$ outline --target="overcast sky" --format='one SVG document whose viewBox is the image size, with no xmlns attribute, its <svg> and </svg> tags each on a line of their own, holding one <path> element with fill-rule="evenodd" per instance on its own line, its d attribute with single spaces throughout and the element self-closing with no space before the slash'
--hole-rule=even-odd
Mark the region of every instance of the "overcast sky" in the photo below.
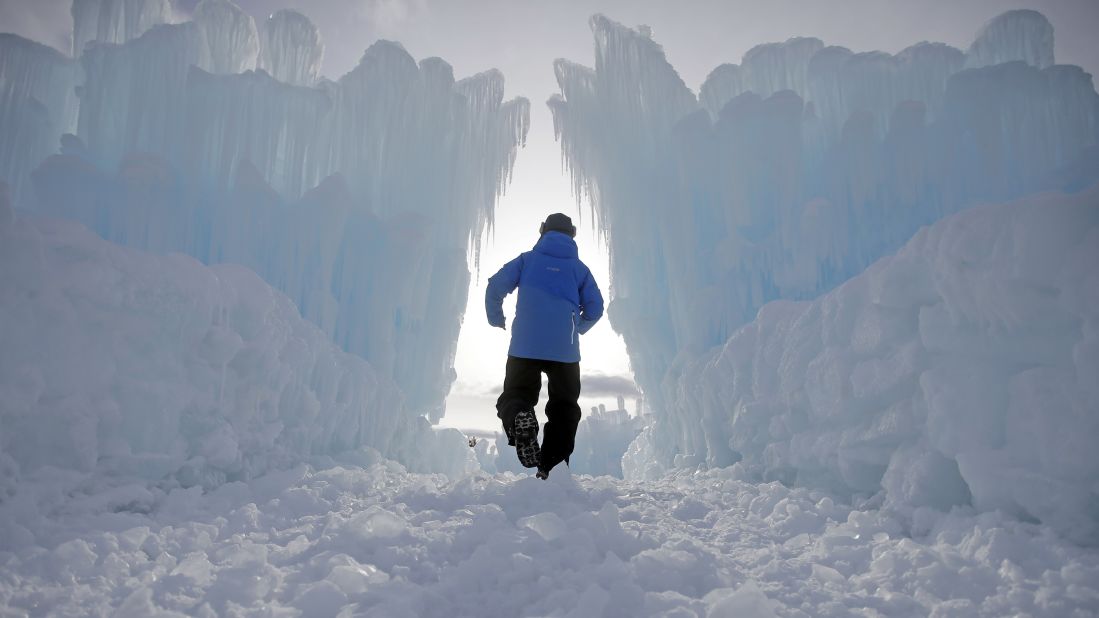
<svg viewBox="0 0 1099 618">
<path fill-rule="evenodd" d="M 596 12 L 628 25 L 647 24 L 688 86 L 696 90 L 710 70 L 724 62 L 736 62 L 755 44 L 809 35 L 859 51 L 879 50 L 895 52 L 921 40 L 941 41 L 965 50 L 982 25 L 1000 12 L 1020 7 L 1043 11 L 1055 28 L 1057 62 L 1082 65 L 1090 74 L 1099 69 L 1099 0 L 1048 0 L 1037 2 L 1006 0 L 456 0 L 241 0 L 237 3 L 259 19 L 281 8 L 294 8 L 308 15 L 319 27 L 326 46 L 323 74 L 334 79 L 353 68 L 367 46 L 380 37 L 398 41 L 417 59 L 436 55 L 451 63 L 458 79 L 491 68 L 501 69 L 507 80 L 507 97 L 524 96 L 532 101 L 532 126 L 527 148 L 518 157 L 513 183 L 498 209 L 496 240 L 486 245 L 481 276 L 472 289 L 456 363 L 458 378 L 445 423 L 463 427 L 494 427 L 493 395 L 501 383 L 509 333 L 487 327 L 483 313 L 483 281 L 502 264 L 536 242 L 538 222 L 557 210 L 579 219 L 569 183 L 561 173 L 560 158 L 545 100 L 558 90 L 552 72 L 553 59 L 563 57 L 591 66 L 594 46 L 587 19 Z M 0 0 L 0 30 L 13 31 L 66 50 L 72 27 L 68 0 Z M 603 322 L 582 339 L 583 369 L 599 398 L 582 400 L 586 408 L 600 400 L 612 404 L 615 389 L 630 390 L 618 377 L 629 375 L 623 342 Z M 606 255 L 598 247 L 585 210 L 578 239 L 582 254 L 608 296 Z M 176 7 L 181 16 L 193 9 L 198 0 L 177 0 Z"/>
</svg>

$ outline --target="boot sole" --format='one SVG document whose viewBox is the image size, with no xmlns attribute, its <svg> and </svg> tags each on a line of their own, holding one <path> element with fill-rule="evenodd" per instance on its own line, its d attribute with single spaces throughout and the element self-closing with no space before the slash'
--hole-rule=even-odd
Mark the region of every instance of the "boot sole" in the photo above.
<svg viewBox="0 0 1099 618">
<path fill-rule="evenodd" d="M 539 428 L 538 421 L 532 410 L 523 410 L 516 415 L 513 425 L 513 434 L 517 456 L 520 462 L 524 467 L 531 468 L 537 467 L 540 461 L 540 449 L 537 439 Z"/>
</svg>

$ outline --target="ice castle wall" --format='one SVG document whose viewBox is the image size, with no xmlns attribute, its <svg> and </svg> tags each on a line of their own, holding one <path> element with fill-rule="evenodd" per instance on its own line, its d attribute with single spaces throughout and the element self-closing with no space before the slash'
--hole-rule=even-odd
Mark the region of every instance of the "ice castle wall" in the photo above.
<svg viewBox="0 0 1099 618">
<path fill-rule="evenodd" d="M 303 314 L 346 350 L 361 355 L 406 392 L 406 410 L 438 419 L 454 376 L 453 359 L 470 277 L 468 257 L 476 261 L 480 235 L 488 226 L 530 122 L 526 99 L 503 100 L 503 76 L 494 70 L 456 81 L 450 65 L 434 57 L 418 63 L 398 44 L 381 40 L 369 48 L 355 69 L 335 82 L 316 79 L 322 50 L 317 30 L 300 13 L 278 12 L 260 27 L 229 0 L 202 0 L 190 22 L 137 27 L 151 3 L 100 0 L 98 12 L 90 1 L 74 4 L 74 13 L 111 17 L 127 35 L 87 43 L 78 64 L 11 35 L 0 40 L 6 52 L 0 62 L 0 95 L 4 96 L 3 121 L 20 128 L 20 139 L 0 143 L 0 165 L 11 180 L 19 207 L 80 220 L 108 240 L 158 253 L 183 252 L 208 263 L 230 261 L 247 265 L 293 299 Z"/>
<path fill-rule="evenodd" d="M 696 368 L 696 360 L 724 343 L 770 301 L 817 298 L 902 246 L 921 227 L 980 202 L 1005 201 L 1042 190 L 1079 190 L 1098 182 L 1099 100 L 1089 75 L 1076 67 L 1053 65 L 1030 51 L 1047 47 L 1045 30 L 1032 14 L 1023 11 L 993 20 L 978 39 L 982 57 L 1007 60 L 990 64 L 942 44 L 920 43 L 894 56 L 877 52 L 857 54 L 807 38 L 755 48 L 740 65 L 722 65 L 710 75 L 696 100 L 649 36 L 597 16 L 591 21 L 597 48 L 594 70 L 561 60 L 556 67 L 561 93 L 549 100 L 559 141 L 578 196 L 588 196 L 610 249 L 612 285 L 609 312 L 613 327 L 624 336 L 634 372 L 659 420 L 654 429 L 637 443 L 668 465 L 729 464 L 738 456 L 720 437 L 711 442 L 699 435 L 727 436 L 733 399 L 715 396 L 703 406 L 676 383 Z M 640 471 L 653 463 L 642 456 L 629 465 Z"/>
</svg>

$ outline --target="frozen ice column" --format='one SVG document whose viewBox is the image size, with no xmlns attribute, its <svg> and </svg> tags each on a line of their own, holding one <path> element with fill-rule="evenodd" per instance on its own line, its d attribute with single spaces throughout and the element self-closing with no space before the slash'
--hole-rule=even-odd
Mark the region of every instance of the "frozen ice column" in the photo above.
<svg viewBox="0 0 1099 618">
<path fill-rule="evenodd" d="M 177 164 L 181 162 L 187 132 L 181 119 L 186 117 L 186 77 L 192 65 L 207 69 L 212 65 L 204 31 L 192 21 L 182 24 L 157 26 L 140 37 L 123 45 L 90 45 L 81 59 L 86 78 L 80 90 L 78 134 L 99 163 L 108 169 L 114 169 L 124 156 L 132 152 L 145 152 L 158 154 Z"/>
<path fill-rule="evenodd" d="M 279 10 L 259 25 L 260 49 L 258 68 L 262 69 L 278 80 L 292 85 L 311 86 L 317 81 L 320 71 L 324 48 L 319 31 L 305 15 L 292 10 Z"/>
<path fill-rule="evenodd" d="M 71 10 L 73 21 L 73 57 L 78 58 L 84 51 L 87 43 L 93 41 L 119 44 L 136 38 L 155 25 L 172 22 L 172 11 L 170 0 L 73 0 Z"/>
<path fill-rule="evenodd" d="M 228 0 L 202 0 L 196 8 L 192 17 L 194 23 L 198 25 L 204 33 L 209 52 L 210 63 L 209 70 L 214 73 L 233 74 L 255 69 L 259 52 L 259 36 L 253 18 L 236 5 Z"/>
<path fill-rule="evenodd" d="M 968 50 L 966 62 L 966 66 L 970 68 L 1000 64 L 1013 61 L 1022 61 L 1039 68 L 1045 68 L 1054 64 L 1054 29 L 1045 16 L 1035 10 L 1015 10 L 1001 14 L 986 24 Z"/>
<path fill-rule="evenodd" d="M 54 49 L 12 34 L 0 33 L 0 141 L 0 181 L 9 183 L 16 204 L 23 204 L 29 187 L 28 175 L 43 158 L 57 151 L 62 134 L 75 132 L 78 101 L 75 90 L 80 78 L 80 66 Z"/>
</svg>

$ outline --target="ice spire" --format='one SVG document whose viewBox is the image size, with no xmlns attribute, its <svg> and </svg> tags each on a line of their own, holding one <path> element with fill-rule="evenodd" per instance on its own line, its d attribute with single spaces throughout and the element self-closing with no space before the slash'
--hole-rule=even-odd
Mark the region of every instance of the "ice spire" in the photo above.
<svg viewBox="0 0 1099 618">
<path fill-rule="evenodd" d="M 268 17 L 259 27 L 260 45 L 258 68 L 263 69 L 276 79 L 292 85 L 309 86 L 313 85 L 319 77 L 324 48 L 318 30 L 306 16 L 293 10 L 280 10 Z"/>
<path fill-rule="evenodd" d="M 159 24 L 172 23 L 172 8 L 169 0 L 73 0 L 71 10 L 73 21 L 73 57 L 79 58 L 89 41 L 119 44 L 138 37 L 152 27 Z"/>
<path fill-rule="evenodd" d="M 1002 14 L 993 19 L 984 26 L 968 50 L 965 66 L 972 68 L 993 65 L 1013 61 L 1022 61 L 1039 68 L 1045 68 L 1054 64 L 1054 34 L 1053 27 L 1045 16 L 1035 10 L 1013 10 Z"/>
<path fill-rule="evenodd" d="M 254 19 L 230 0 L 202 0 L 195 9 L 192 19 L 203 31 L 209 48 L 210 65 L 209 70 L 214 73 L 233 74 L 256 68 L 257 59 L 259 54 L 259 37 Z"/>
<path fill-rule="evenodd" d="M 807 90 L 807 73 L 809 61 L 816 52 L 823 48 L 823 43 L 817 38 L 796 37 L 782 43 L 772 43 L 759 45 L 751 49 L 744 55 L 741 66 L 745 75 L 745 89 L 765 97 L 782 90 L 792 90 L 803 95 Z"/>
</svg>

